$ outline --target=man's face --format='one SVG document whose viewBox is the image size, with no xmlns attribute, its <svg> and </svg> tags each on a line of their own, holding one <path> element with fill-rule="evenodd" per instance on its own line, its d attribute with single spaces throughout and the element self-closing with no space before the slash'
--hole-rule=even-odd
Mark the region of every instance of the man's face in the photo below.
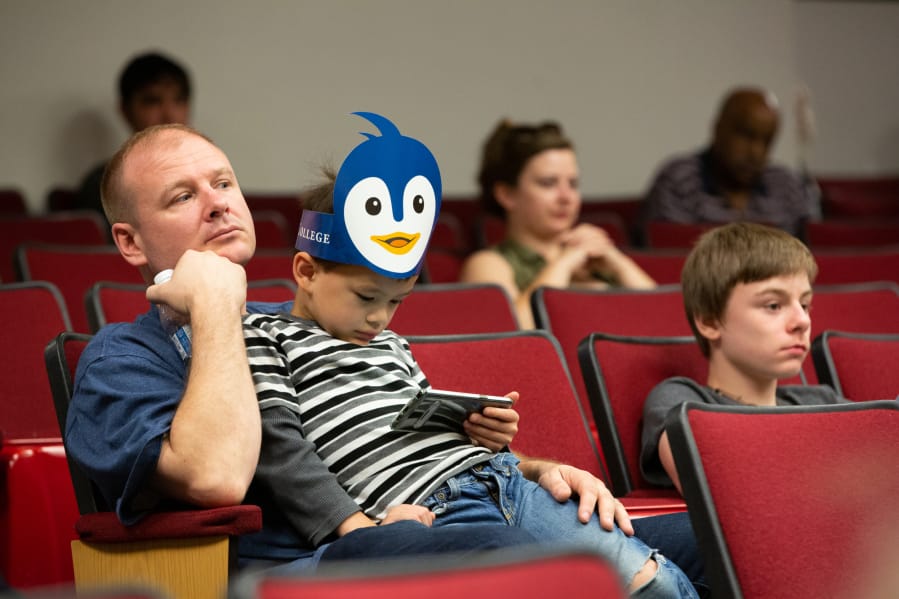
<svg viewBox="0 0 899 599">
<path fill-rule="evenodd" d="M 151 276 L 162 269 L 171 268 L 188 248 L 199 251 L 210 250 L 239 264 L 247 263 L 255 251 L 255 233 L 251 215 L 228 159 L 217 147 L 198 136 L 180 131 L 165 131 L 132 150 L 123 165 L 122 185 L 133 208 L 134 243 L 140 248 Z"/>
<path fill-rule="evenodd" d="M 125 119 L 134 132 L 140 131 L 151 126 L 166 124 L 188 124 L 190 115 L 190 108 L 189 99 L 185 94 L 183 89 L 175 80 L 164 79 L 140 88 L 121 108 Z"/>
<path fill-rule="evenodd" d="M 417 277 L 413 276 L 407 279 L 394 279 L 376 273 L 365 267 L 357 265 L 340 265 L 329 270 L 325 270 L 319 266 L 305 284 L 304 289 L 308 295 L 308 302 L 299 309 L 298 316 L 315 321 L 332 336 L 347 342 L 364 346 L 387 327 L 403 299 L 411 293 Z"/>
<path fill-rule="evenodd" d="M 767 162 L 769 153 L 777 133 L 778 117 L 776 111 L 769 107 L 762 99 L 745 101 L 723 114 L 716 125 L 713 143 L 713 152 L 729 183 L 745 188 L 751 187 L 759 178 Z"/>
</svg>

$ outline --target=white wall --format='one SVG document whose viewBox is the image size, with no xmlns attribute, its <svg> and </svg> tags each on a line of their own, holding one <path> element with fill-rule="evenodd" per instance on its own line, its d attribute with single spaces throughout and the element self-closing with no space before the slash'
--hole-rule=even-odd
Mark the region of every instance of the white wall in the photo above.
<svg viewBox="0 0 899 599">
<path fill-rule="evenodd" d="M 899 2 L 803 2 L 796 5 L 797 57 L 799 71 L 814 92 L 818 126 L 817 139 L 812 147 L 811 162 L 819 172 L 860 174 L 899 173 Z"/>
<path fill-rule="evenodd" d="M 820 134 L 813 159 L 830 169 L 852 172 L 899 171 L 896 101 L 899 85 L 894 75 L 899 25 L 899 5 L 761 0 L 562 0 L 553 3 L 509 0 L 327 0 L 237 2 L 165 0 L 0 0 L 0 178 L 0 186 L 15 185 L 26 191 L 33 212 L 43 209 L 45 193 L 55 185 L 75 186 L 85 170 L 114 151 L 128 134 L 116 111 L 115 79 L 128 56 L 155 47 L 178 57 L 191 68 L 195 86 L 194 125 L 212 136 L 230 156 L 245 190 L 294 190 L 309 184 L 316 165 L 329 158 L 338 163 L 371 127 L 347 113 L 361 109 L 383 113 L 405 133 L 425 141 L 440 160 L 447 194 L 471 193 L 482 138 L 501 116 L 527 120 L 557 119 L 578 144 L 585 194 L 641 193 L 659 162 L 673 152 L 688 151 L 704 143 L 721 94 L 732 84 L 751 82 L 770 86 L 787 108 L 775 159 L 795 164 L 796 147 L 791 101 L 800 81 L 811 83 L 819 111 Z M 847 123 L 844 107 L 853 108 Z"/>
</svg>

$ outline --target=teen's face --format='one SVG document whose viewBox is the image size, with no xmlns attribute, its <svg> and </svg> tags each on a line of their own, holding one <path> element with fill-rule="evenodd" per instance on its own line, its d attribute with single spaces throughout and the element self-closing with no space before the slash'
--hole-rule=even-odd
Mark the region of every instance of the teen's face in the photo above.
<svg viewBox="0 0 899 599">
<path fill-rule="evenodd" d="M 577 220 L 581 204 L 581 197 L 579 189 L 579 169 L 574 151 L 569 149 L 549 149 L 535 155 L 526 164 L 519 177 L 517 186 L 512 193 L 512 210 L 518 213 L 531 229 L 542 234 L 561 233 L 571 228 Z"/>
<path fill-rule="evenodd" d="M 129 199 L 134 209 L 133 227 L 135 244 L 139 246 L 151 275 L 165 268 L 172 268 L 187 249 L 201 251 L 210 250 L 239 264 L 245 264 L 253 255 L 256 242 L 252 217 L 227 157 L 216 147 L 201 137 L 180 131 L 168 131 L 134 149 L 126 160 L 122 174 L 122 187 L 130 191 Z"/>
<path fill-rule="evenodd" d="M 411 293 L 417 276 L 402 280 L 390 278 L 376 273 L 365 267 L 354 265 L 341 265 L 327 271 L 318 266 L 304 289 L 310 299 L 298 315 L 315 321 L 333 337 L 358 345 L 366 345 L 386 328 L 403 299 Z"/>
<path fill-rule="evenodd" d="M 803 273 L 776 277 L 761 281 L 736 285 L 728 301 L 722 321 L 717 326 L 718 341 L 711 340 L 713 351 L 717 351 L 739 371 L 759 380 L 779 379 L 794 376 L 798 373 L 809 350 L 810 331 L 811 323 L 809 315 L 812 293 L 807 275 Z"/>
<path fill-rule="evenodd" d="M 181 86 L 173 80 L 161 80 L 138 90 L 122 108 L 123 115 L 134 132 L 140 131 L 151 126 L 166 124 L 189 124 L 190 108 L 189 100 Z"/>
</svg>

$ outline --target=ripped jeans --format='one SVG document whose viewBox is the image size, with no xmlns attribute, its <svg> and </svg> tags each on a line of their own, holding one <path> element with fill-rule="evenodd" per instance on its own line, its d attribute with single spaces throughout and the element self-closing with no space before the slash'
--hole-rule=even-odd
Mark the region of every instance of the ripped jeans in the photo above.
<svg viewBox="0 0 899 599">
<path fill-rule="evenodd" d="M 525 479 L 517 467 L 518 459 L 510 453 L 500 453 L 490 460 L 469 469 L 448 480 L 422 503 L 437 515 L 433 527 L 460 524 L 503 524 L 519 527 L 529 532 L 541 543 L 562 545 L 567 544 L 590 548 L 606 559 L 619 574 L 626 588 L 650 557 L 658 563 L 658 570 L 653 579 L 635 592 L 632 597 L 652 598 L 698 597 L 691 583 L 679 568 L 635 537 L 628 537 L 616 527 L 614 531 L 602 530 L 595 512 L 589 523 L 583 525 L 577 518 L 577 504 L 573 501 L 559 503 L 544 489 L 534 482 Z"/>
</svg>

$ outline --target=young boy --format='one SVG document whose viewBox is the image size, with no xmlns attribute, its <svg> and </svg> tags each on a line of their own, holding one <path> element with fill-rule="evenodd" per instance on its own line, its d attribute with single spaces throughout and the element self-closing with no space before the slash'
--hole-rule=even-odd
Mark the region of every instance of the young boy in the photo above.
<svg viewBox="0 0 899 599">
<path fill-rule="evenodd" d="M 817 273 L 817 266 L 811 253 L 798 239 L 778 229 L 756 224 L 740 222 L 715 228 L 701 237 L 687 259 L 681 277 L 684 304 L 689 323 L 702 352 L 709 359 L 709 372 L 705 386 L 684 377 L 674 377 L 659 384 L 650 393 L 645 404 L 640 468 L 647 481 L 661 485 L 674 485 L 681 490 L 665 428 L 666 418 L 679 405 L 688 401 L 729 405 L 806 405 L 844 403 L 829 386 L 778 386 L 778 380 L 793 377 L 798 373 L 809 350 L 811 325 L 809 313 L 812 299 L 812 283 Z"/>
<path fill-rule="evenodd" d="M 592 547 L 612 563 L 630 590 L 648 597 L 696 597 L 691 583 L 675 565 L 635 537 L 626 536 L 618 526 L 608 530 L 599 525 L 595 511 L 587 524 L 580 522 L 577 501 L 558 502 L 545 488 L 523 476 L 517 457 L 508 452 L 495 452 L 501 445 L 474 444 L 468 435 L 454 432 L 408 432 L 391 429 L 391 423 L 406 403 L 430 385 L 410 353 L 408 342 L 385 328 L 402 300 L 411 292 L 439 209 L 440 185 L 436 161 L 421 143 L 400 135 L 394 124 L 376 115 L 362 114 L 380 128 L 382 137 L 371 136 L 347 157 L 335 179 L 333 193 L 317 193 L 306 199 L 292 270 L 298 289 L 291 315 L 249 315 L 245 320 L 245 338 L 261 410 L 281 409 L 284 417 L 276 422 L 263 417 L 263 436 L 278 437 L 285 430 L 300 430 L 368 519 L 379 520 L 393 507 L 406 504 L 427 508 L 420 519 L 435 527 L 469 523 L 493 523 L 520 527 L 543 543 L 576 543 Z M 269 487 L 277 490 L 276 472 Z M 489 415 L 502 419 L 496 408 Z"/>
</svg>

